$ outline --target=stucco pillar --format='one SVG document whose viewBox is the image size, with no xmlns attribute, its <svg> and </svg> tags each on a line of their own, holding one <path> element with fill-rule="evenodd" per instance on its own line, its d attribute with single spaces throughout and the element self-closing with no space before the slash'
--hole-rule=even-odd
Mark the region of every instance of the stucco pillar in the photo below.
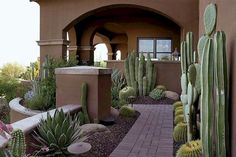
<svg viewBox="0 0 236 157">
<path fill-rule="evenodd" d="M 89 115 L 92 120 L 100 120 L 110 115 L 111 99 L 111 77 L 112 69 L 106 68 L 86 66 L 78 66 L 76 67 L 62 68 L 58 68 L 55 70 L 56 76 L 56 87 L 57 85 L 56 94 L 56 108 L 68 104 L 76 104 L 80 105 L 81 93 L 81 87 L 82 83 L 87 83 L 88 87 L 87 106 Z"/>
<path fill-rule="evenodd" d="M 40 47 L 40 60 L 41 66 L 44 61 L 45 57 L 46 56 L 48 55 L 49 57 L 58 58 L 64 58 L 66 55 L 67 45 L 69 45 L 69 41 L 68 40 L 60 39 L 53 39 L 49 40 L 43 40 L 37 41 L 37 42 Z"/>
<path fill-rule="evenodd" d="M 73 57 L 77 55 L 78 47 L 76 46 L 70 46 L 66 49 L 69 51 L 69 58 Z"/>
<path fill-rule="evenodd" d="M 78 51 L 79 64 L 86 65 L 92 65 L 94 61 L 94 55 L 93 57 L 94 53 L 94 46 L 87 45 L 89 46 L 79 46 L 77 47 Z"/>
</svg>

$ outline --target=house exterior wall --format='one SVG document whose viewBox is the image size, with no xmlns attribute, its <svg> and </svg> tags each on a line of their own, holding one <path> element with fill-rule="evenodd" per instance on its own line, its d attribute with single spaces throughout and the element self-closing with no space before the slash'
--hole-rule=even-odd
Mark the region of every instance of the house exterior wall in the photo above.
<svg viewBox="0 0 236 157">
<path fill-rule="evenodd" d="M 228 68 L 230 83 L 229 85 L 230 89 L 230 108 L 231 114 L 228 116 L 232 117 L 230 118 L 231 124 L 230 123 L 231 129 L 231 156 L 234 157 L 236 156 L 236 124 L 235 126 L 236 120 L 236 75 L 235 68 L 236 64 L 235 60 L 236 56 L 235 52 L 236 50 L 236 24 L 235 20 L 236 12 L 236 0 L 222 1 L 224 0 L 200 0 L 199 7 L 199 36 L 200 36 L 204 33 L 203 16 L 205 7 L 210 3 L 216 3 L 217 5 L 217 11 L 218 13 L 216 30 L 223 30 L 226 34 L 226 47 L 228 64 Z"/>
<path fill-rule="evenodd" d="M 181 37 L 183 37 L 186 32 L 192 31 L 197 38 L 198 34 L 198 0 L 181 0 L 173 4 L 173 0 L 138 0 L 108 0 L 110 1 L 104 0 L 79 0 L 81 1 L 75 0 L 37 0 L 40 5 L 40 41 L 61 40 L 66 40 L 66 33 L 74 24 L 92 14 L 97 9 L 101 8 L 106 9 L 105 7 L 117 5 L 116 6 L 126 5 L 129 6 L 133 6 L 142 8 L 159 13 L 169 18 L 182 27 Z M 62 57 L 65 53 L 65 47 L 67 46 L 60 43 L 54 44 L 49 42 L 43 45 L 39 41 L 41 56 L 39 57 L 43 58 L 46 53 L 53 56 L 58 57 Z M 60 50 L 62 51 L 55 52 L 55 50 Z"/>
</svg>

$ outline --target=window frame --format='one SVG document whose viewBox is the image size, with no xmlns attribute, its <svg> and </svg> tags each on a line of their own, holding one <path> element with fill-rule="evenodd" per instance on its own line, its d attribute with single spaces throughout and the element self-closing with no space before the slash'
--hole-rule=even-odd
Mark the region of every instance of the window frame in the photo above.
<svg viewBox="0 0 236 157">
<path fill-rule="evenodd" d="M 160 53 L 162 53 L 171 54 L 173 50 L 173 39 L 170 37 L 137 37 L 137 52 L 138 54 L 143 53 L 153 53 L 153 58 L 157 58 L 157 54 Z M 155 51 L 151 52 L 140 52 L 139 49 L 139 41 L 141 40 L 153 40 L 154 44 L 153 42 L 153 50 Z M 157 41 L 160 40 L 170 40 L 171 42 L 171 51 L 169 52 L 157 52 Z"/>
</svg>

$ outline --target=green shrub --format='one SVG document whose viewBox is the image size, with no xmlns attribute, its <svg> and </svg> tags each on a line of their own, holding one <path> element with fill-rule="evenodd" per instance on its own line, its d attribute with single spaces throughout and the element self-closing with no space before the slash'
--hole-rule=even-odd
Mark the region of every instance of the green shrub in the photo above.
<svg viewBox="0 0 236 157">
<path fill-rule="evenodd" d="M 126 81 L 124 76 L 121 71 L 117 70 L 119 69 L 114 69 L 112 75 L 111 74 L 112 84 L 111 90 L 112 102 L 112 107 L 117 108 L 119 108 L 120 104 L 119 97 L 119 93 L 122 88 L 126 86 Z"/>
<path fill-rule="evenodd" d="M 81 129 L 80 128 L 79 117 L 77 114 L 73 119 L 68 112 L 66 115 L 62 110 L 60 111 L 56 110 L 54 116 L 55 117 L 51 117 L 48 112 L 47 119 L 45 120 L 41 120 L 37 128 L 38 132 L 35 131 L 33 137 L 40 143 L 38 144 L 34 143 L 34 147 L 38 149 L 37 154 L 41 156 L 68 156 L 71 154 L 67 151 L 67 147 L 71 144 L 79 140 L 80 140 Z M 45 147 L 49 150 L 43 152 L 42 148 L 46 148 Z"/>
<path fill-rule="evenodd" d="M 150 97 L 156 100 L 159 100 L 165 97 L 165 94 L 163 90 L 161 89 L 156 88 L 152 90 L 149 94 Z"/>
<path fill-rule="evenodd" d="M 127 117 L 131 117 L 135 116 L 135 110 L 131 107 L 125 105 L 121 107 L 119 111 L 120 113 L 120 115 Z"/>
<path fill-rule="evenodd" d="M 128 97 L 131 96 L 136 96 L 136 92 L 134 88 L 132 87 L 127 86 L 125 87 L 121 90 L 120 89 L 119 95 L 119 99 L 122 101 L 126 101 L 128 104 Z"/>
</svg>

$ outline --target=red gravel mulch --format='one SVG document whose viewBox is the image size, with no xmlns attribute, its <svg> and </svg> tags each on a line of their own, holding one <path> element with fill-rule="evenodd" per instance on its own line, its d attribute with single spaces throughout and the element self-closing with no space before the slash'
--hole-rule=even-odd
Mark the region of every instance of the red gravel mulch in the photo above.
<svg viewBox="0 0 236 157">
<path fill-rule="evenodd" d="M 86 153 L 79 155 L 81 157 L 108 157 L 118 145 L 122 140 L 124 137 L 128 132 L 140 114 L 137 111 L 135 117 L 130 118 L 126 117 L 119 116 L 116 120 L 115 124 L 111 125 L 112 126 L 107 126 L 111 132 L 109 133 L 103 132 L 94 134 L 85 141 L 86 142 L 90 143 L 92 147 L 90 151 Z"/>
<path fill-rule="evenodd" d="M 165 97 L 165 98 L 158 100 L 156 100 L 148 96 L 140 96 L 138 97 L 137 97 L 135 101 L 134 100 L 133 104 L 149 104 L 158 105 L 163 104 L 161 105 L 165 104 L 170 105 L 174 103 L 175 101 L 171 99 Z"/>
</svg>

